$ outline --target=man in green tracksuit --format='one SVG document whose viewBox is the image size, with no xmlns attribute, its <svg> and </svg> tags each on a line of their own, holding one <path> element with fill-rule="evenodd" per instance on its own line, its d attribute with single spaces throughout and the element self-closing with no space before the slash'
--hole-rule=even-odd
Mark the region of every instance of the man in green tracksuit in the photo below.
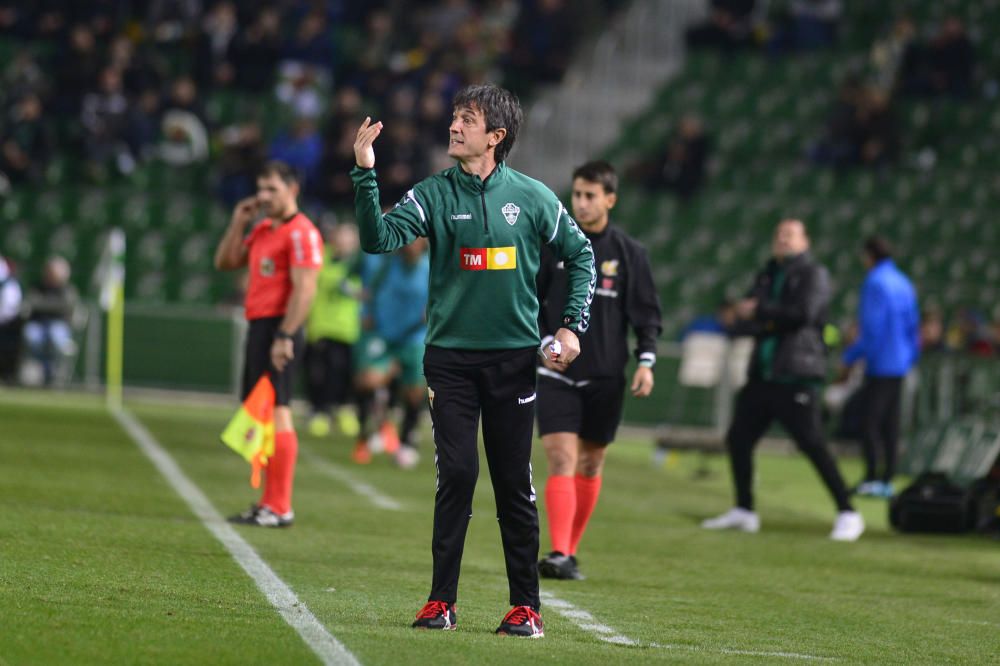
<svg viewBox="0 0 1000 666">
<path fill-rule="evenodd" d="M 330 433 L 330 410 L 337 408 L 336 418 L 341 431 L 349 437 L 356 437 L 360 429 L 357 416 L 347 405 L 354 402 L 352 386 L 353 381 L 352 348 L 360 336 L 360 318 L 362 289 L 358 258 L 359 237 L 356 226 L 344 223 L 334 226 L 324 225 L 324 260 L 319 274 L 316 293 L 306 324 L 306 345 L 304 357 L 305 385 L 312 412 L 308 423 L 310 432 L 315 436 L 323 437 Z"/>
<path fill-rule="evenodd" d="M 429 238 L 430 268 L 424 372 L 427 383 L 436 447 L 437 481 L 432 548 L 434 567 L 431 593 L 413 626 L 430 629 L 454 629 L 459 569 L 478 470 L 477 433 L 480 413 L 487 460 L 494 490 L 509 583 L 511 608 L 496 633 L 533 637 L 543 636 L 536 562 L 539 544 L 539 530 L 530 462 L 535 397 L 538 305 L 535 282 L 543 243 L 564 263 L 569 279 L 567 302 L 555 341 L 541 353 L 567 367 L 579 353 L 578 335 L 586 332 L 596 278 L 591 245 L 554 194 L 541 183 L 507 167 L 504 162 L 514 142 L 522 115 L 519 102 L 510 92 L 492 85 L 466 87 L 455 96 L 448 152 L 459 164 L 420 182 L 385 216 L 381 212 L 372 145 L 383 127 L 367 118 L 358 132 L 354 148 L 357 164 L 352 174 L 362 249 L 372 254 L 393 251 L 421 235 Z"/>
</svg>

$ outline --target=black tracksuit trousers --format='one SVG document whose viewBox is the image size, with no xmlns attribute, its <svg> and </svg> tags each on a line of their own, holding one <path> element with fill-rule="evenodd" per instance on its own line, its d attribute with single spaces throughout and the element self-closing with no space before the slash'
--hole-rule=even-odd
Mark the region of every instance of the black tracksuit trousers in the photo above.
<svg viewBox="0 0 1000 666">
<path fill-rule="evenodd" d="M 460 566 L 479 468 L 477 437 L 481 413 L 484 446 L 494 492 L 509 585 L 511 606 L 526 605 L 537 609 L 540 605 L 537 566 L 539 543 L 539 524 L 530 461 L 533 433 L 537 348 L 510 350 L 459 350 L 428 346 L 424 358 L 424 372 L 429 391 L 434 438 L 437 476 L 432 547 L 433 561 L 433 580 L 429 600 L 456 602 Z"/>
<path fill-rule="evenodd" d="M 732 423 L 726 436 L 736 493 L 736 506 L 753 511 L 753 449 L 775 419 L 779 422 L 814 466 L 833 498 L 840 512 L 852 510 L 847 489 L 835 461 L 826 447 L 821 424 L 821 408 L 817 389 L 803 385 L 751 379 L 738 394 Z"/>
<path fill-rule="evenodd" d="M 890 483 L 895 473 L 899 436 L 903 377 L 867 377 L 863 390 L 865 409 L 863 436 L 862 440 L 866 465 L 866 481 L 882 480 Z M 878 459 L 880 450 L 883 455 L 884 464 L 882 474 L 878 474 Z"/>
</svg>

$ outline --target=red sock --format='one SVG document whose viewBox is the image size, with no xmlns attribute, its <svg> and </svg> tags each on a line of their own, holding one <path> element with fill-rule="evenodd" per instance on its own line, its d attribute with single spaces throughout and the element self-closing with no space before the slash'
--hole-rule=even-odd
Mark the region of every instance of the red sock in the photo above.
<svg viewBox="0 0 1000 666">
<path fill-rule="evenodd" d="M 602 476 L 588 477 L 577 475 L 575 479 L 576 500 L 570 545 L 570 549 L 567 554 L 575 555 L 580 540 L 597 503 L 602 483 Z"/>
<path fill-rule="evenodd" d="M 268 461 L 265 471 L 264 490 L 261 501 L 261 505 L 265 505 L 278 514 L 285 514 L 291 510 L 293 480 L 298 448 L 298 439 L 295 431 L 282 431 L 275 434 L 275 449 L 274 454 Z"/>
<path fill-rule="evenodd" d="M 576 488 L 573 478 L 569 476 L 550 476 L 547 481 L 545 491 L 545 498 L 552 549 L 565 554 L 569 554 L 570 540 L 576 502 Z"/>
</svg>

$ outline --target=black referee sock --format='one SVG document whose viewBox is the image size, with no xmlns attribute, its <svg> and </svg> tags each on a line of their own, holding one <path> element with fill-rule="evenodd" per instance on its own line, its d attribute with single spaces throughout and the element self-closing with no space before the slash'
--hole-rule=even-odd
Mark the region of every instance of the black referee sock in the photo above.
<svg viewBox="0 0 1000 666">
<path fill-rule="evenodd" d="M 370 421 L 370 417 L 374 408 L 374 393 L 369 391 L 359 391 L 357 397 L 357 407 L 358 417 L 360 424 L 359 438 L 366 441 L 371 434 Z"/>
<path fill-rule="evenodd" d="M 403 444 L 414 447 L 416 443 L 413 437 L 414 430 L 418 424 L 421 410 L 424 404 L 422 401 L 416 404 L 412 404 L 408 401 L 404 403 L 404 412 L 402 421 L 400 437 Z"/>
</svg>

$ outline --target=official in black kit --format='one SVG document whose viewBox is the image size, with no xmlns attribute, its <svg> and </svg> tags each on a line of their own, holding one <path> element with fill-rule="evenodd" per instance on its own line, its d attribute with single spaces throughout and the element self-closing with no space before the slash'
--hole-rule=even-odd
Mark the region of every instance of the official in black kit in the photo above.
<svg viewBox="0 0 1000 666">
<path fill-rule="evenodd" d="M 822 428 L 818 392 L 827 371 L 826 347 L 822 335 L 831 294 L 829 273 L 809 252 L 810 242 L 802 220 L 786 219 L 778 223 L 772 242 L 772 258 L 758 274 L 747 297 L 735 304 L 739 321 L 732 333 L 739 335 L 753 335 L 755 342 L 748 371 L 748 380 L 737 396 L 732 421 L 726 436 L 736 496 L 736 506 L 720 516 L 703 521 L 702 527 L 713 530 L 732 529 L 753 533 L 760 529 L 760 520 L 754 509 L 753 484 L 753 449 L 774 421 L 781 424 L 802 453 L 809 459 L 836 504 L 838 512 L 830 536 L 835 541 L 856 541 L 866 528 L 862 516 L 852 507 L 844 481 L 826 444 Z"/>
<path fill-rule="evenodd" d="M 549 474 L 544 493 L 552 550 L 539 564 L 539 575 L 552 578 L 581 579 L 576 558 L 577 547 L 599 497 L 606 446 L 614 440 L 621 417 L 626 384 L 625 371 L 628 360 L 628 328 L 635 330 L 638 365 L 630 385 L 633 395 L 647 397 L 652 390 L 657 338 L 661 330 L 661 310 L 645 248 L 620 229 L 609 224 L 609 212 L 616 202 L 617 174 L 608 162 L 594 161 L 577 168 L 573 174 L 572 199 L 573 215 L 593 246 L 597 276 L 590 331 L 581 341 L 581 354 L 569 368 L 543 360 L 538 372 L 537 405 L 539 428 L 548 461 Z M 560 324 L 567 278 L 563 264 L 545 250 L 537 279 L 540 304 L 539 327 L 545 349 Z"/>
</svg>

